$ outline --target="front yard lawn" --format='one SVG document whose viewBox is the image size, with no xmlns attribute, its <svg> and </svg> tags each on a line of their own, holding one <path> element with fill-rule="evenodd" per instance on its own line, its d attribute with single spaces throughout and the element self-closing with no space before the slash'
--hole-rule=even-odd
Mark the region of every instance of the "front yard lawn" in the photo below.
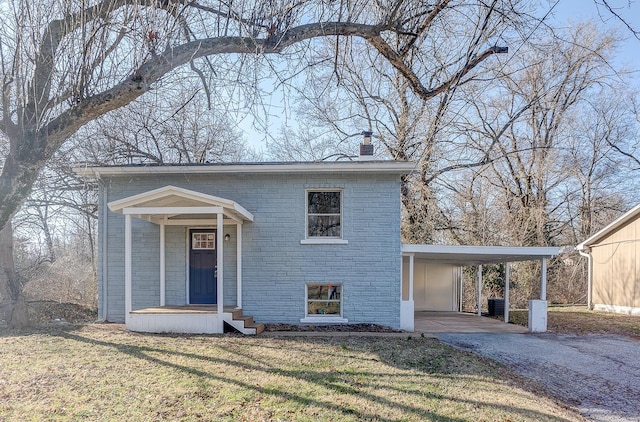
<svg viewBox="0 0 640 422">
<path fill-rule="evenodd" d="M 0 420 L 220 420 L 239 421 L 284 420 L 307 421 L 380 420 L 506 421 L 527 420 L 583 420 L 578 415 L 540 394 L 534 385 L 493 362 L 443 345 L 434 339 L 418 337 L 244 337 L 237 335 L 202 336 L 137 334 L 125 331 L 120 324 L 97 324 L 77 326 L 36 328 L 20 331 L 0 330 Z"/>
</svg>

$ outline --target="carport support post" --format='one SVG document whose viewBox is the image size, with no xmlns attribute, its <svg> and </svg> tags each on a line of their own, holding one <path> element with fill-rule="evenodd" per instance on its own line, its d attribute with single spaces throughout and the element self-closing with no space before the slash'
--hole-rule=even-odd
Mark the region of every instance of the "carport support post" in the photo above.
<svg viewBox="0 0 640 422">
<path fill-rule="evenodd" d="M 529 300 L 529 314 L 528 318 L 529 322 L 529 332 L 547 332 L 547 312 L 546 289 L 546 283 L 547 279 L 546 275 L 547 267 L 546 258 L 542 258 L 541 267 L 541 289 L 540 300 Z"/>
<path fill-rule="evenodd" d="M 505 279 L 504 302 L 504 322 L 507 323 L 509 322 L 509 296 L 510 274 L 510 263 L 506 261 L 505 266 Z"/>
<path fill-rule="evenodd" d="M 477 312 L 478 316 L 481 316 L 482 304 L 482 279 L 483 281 L 482 274 L 482 265 L 478 265 L 477 270 L 477 309 L 478 307 Z"/>
<path fill-rule="evenodd" d="M 462 313 L 463 311 L 463 290 L 464 286 L 463 275 L 463 270 L 462 265 L 458 267 L 459 288 L 459 312 Z"/>
<path fill-rule="evenodd" d="M 542 259 L 541 280 L 541 300 L 546 301 L 546 297 L 547 271 L 547 262 L 546 258 Z"/>
<path fill-rule="evenodd" d="M 415 254 L 410 254 L 409 259 L 410 264 L 409 265 L 409 293 L 408 300 L 413 303 L 414 301 L 414 262 Z"/>
</svg>

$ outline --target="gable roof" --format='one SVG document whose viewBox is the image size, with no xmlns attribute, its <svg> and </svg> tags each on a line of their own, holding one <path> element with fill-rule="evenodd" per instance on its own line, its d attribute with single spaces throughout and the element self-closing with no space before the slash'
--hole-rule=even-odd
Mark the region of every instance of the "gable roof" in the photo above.
<svg viewBox="0 0 640 422">
<path fill-rule="evenodd" d="M 236 220 L 243 221 L 253 221 L 254 215 L 234 201 L 190 190 L 169 185 L 164 187 L 110 202 L 108 204 L 109 209 L 114 212 L 125 214 L 140 214 L 151 215 L 174 214 L 182 214 L 185 209 L 192 209 L 196 211 L 202 210 L 208 208 L 223 208 L 224 214 Z"/>
<path fill-rule="evenodd" d="M 623 226 L 640 216 L 640 204 L 639 204 L 609 224 L 581 243 L 575 248 L 578 250 L 584 250 L 616 231 Z"/>
</svg>

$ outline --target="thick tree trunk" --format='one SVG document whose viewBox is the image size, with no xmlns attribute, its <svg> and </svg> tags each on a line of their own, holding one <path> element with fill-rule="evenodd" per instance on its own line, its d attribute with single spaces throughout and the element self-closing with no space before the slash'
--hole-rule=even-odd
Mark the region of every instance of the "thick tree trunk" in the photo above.
<svg viewBox="0 0 640 422">
<path fill-rule="evenodd" d="M 13 251 L 13 232 L 11 222 L 8 222 L 4 228 L 0 229 L 0 314 L 11 328 L 20 328 L 26 326 L 29 322 L 26 303 L 22 294 L 22 286 L 18 277 L 15 271 Z"/>
</svg>

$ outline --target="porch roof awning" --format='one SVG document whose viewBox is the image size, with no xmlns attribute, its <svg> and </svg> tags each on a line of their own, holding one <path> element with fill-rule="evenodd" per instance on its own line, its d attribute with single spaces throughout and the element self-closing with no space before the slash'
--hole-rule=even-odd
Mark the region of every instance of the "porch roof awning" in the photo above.
<svg viewBox="0 0 640 422">
<path fill-rule="evenodd" d="M 174 186 L 167 186 L 107 203 L 111 211 L 132 216 L 156 223 L 165 222 L 165 223 L 188 224 L 188 221 L 210 219 L 212 215 L 220 213 L 237 223 L 241 224 L 246 221 L 253 221 L 254 215 L 234 201 Z"/>
<path fill-rule="evenodd" d="M 471 266 L 483 264 L 489 264 L 524 261 L 535 260 L 546 258 L 548 259 L 558 255 L 560 248 L 556 247 L 507 247 L 503 246 L 431 245 L 422 244 L 418 245 L 406 244 L 402 244 L 402 255 L 409 255 L 413 254 L 415 258 L 463 266 Z"/>
</svg>

